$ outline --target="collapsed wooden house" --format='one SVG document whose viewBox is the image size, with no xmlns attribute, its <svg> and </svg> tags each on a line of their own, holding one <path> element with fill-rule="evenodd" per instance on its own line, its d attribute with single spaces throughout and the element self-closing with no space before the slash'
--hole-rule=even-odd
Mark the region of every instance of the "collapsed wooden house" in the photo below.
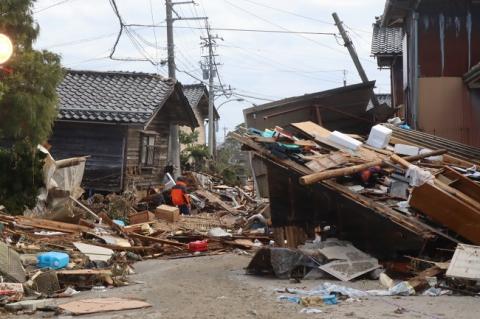
<svg viewBox="0 0 480 319">
<path fill-rule="evenodd" d="M 339 130 L 347 133 L 366 134 L 375 123 L 384 121 L 396 111 L 388 106 L 388 103 L 382 103 L 379 107 L 373 108 L 371 104 L 371 98 L 375 82 L 356 84 L 284 99 L 248 108 L 243 111 L 246 125 L 260 130 L 287 125 L 294 122 L 311 121 L 331 130 Z M 258 193 L 263 197 L 268 197 L 268 184 L 266 168 L 261 160 L 253 156 L 251 161 Z M 381 101 L 385 102 L 390 99 L 383 97 Z"/>
<path fill-rule="evenodd" d="M 50 141 L 52 155 L 57 158 L 66 158 L 86 155 L 90 156 L 87 162 L 83 183 L 84 188 L 99 191 L 117 192 L 134 187 L 140 189 L 161 183 L 167 158 L 169 133 L 169 126 L 173 124 L 184 125 L 194 128 L 198 126 L 197 120 L 179 82 L 154 74 L 123 72 L 78 71 L 68 70 L 62 84 L 58 87 L 59 101 L 59 112 Z"/>
<path fill-rule="evenodd" d="M 464 168 L 480 162 L 480 150 L 469 149 L 470 162 L 462 159 L 462 151 L 466 146 L 450 141 L 447 145 L 442 139 L 437 145 L 434 136 L 425 139 L 430 150 L 443 149 L 444 155 L 441 163 L 433 164 L 424 164 L 439 168 L 435 172 L 437 182 L 433 185 L 415 188 L 413 192 L 412 211 L 407 213 L 398 206 L 399 199 L 387 194 L 378 195 L 370 190 L 360 192 L 334 178 L 327 179 L 306 185 L 301 183 L 301 178 L 318 172 L 328 172 L 339 167 L 351 167 L 351 165 L 389 162 L 389 158 L 394 152 L 387 150 L 377 150 L 362 146 L 358 152 L 345 152 L 337 146 L 328 142 L 329 131 L 313 122 L 301 122 L 282 127 L 287 131 L 303 139 L 298 145 L 312 145 L 312 141 L 319 146 L 321 154 L 310 157 L 294 156 L 282 156 L 272 145 L 278 141 L 249 134 L 243 135 L 234 134 L 233 137 L 244 144 L 245 148 L 262 160 L 267 170 L 273 232 L 278 246 L 296 247 L 307 239 L 314 239 L 317 227 L 330 226 L 336 237 L 353 242 L 355 246 L 380 258 L 394 258 L 406 255 L 414 256 L 433 247 L 454 245 L 460 241 L 480 244 L 480 225 L 480 186 L 443 165 L 452 165 Z M 407 137 L 416 134 L 403 130 L 392 137 L 392 143 L 399 143 L 403 141 L 411 145 L 416 144 Z M 436 200 L 440 206 L 429 203 Z"/>
</svg>

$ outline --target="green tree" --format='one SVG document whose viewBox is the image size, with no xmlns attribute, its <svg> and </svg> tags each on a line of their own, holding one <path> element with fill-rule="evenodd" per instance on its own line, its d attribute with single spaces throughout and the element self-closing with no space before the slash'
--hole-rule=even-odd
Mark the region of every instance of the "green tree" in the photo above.
<svg viewBox="0 0 480 319">
<path fill-rule="evenodd" d="M 181 151 L 180 157 L 181 161 L 181 165 L 185 168 L 190 159 L 193 158 L 194 164 L 193 170 L 200 170 L 205 167 L 205 162 L 209 155 L 207 145 L 197 144 L 199 134 L 197 130 L 190 133 L 180 131 L 179 138 L 180 143 L 186 147 Z"/>
<path fill-rule="evenodd" d="M 59 56 L 51 52 L 33 50 L 33 44 L 39 33 L 39 27 L 33 18 L 32 11 L 35 0 L 0 0 L 0 32 L 8 35 L 14 44 L 14 54 L 0 72 L 0 139 L 2 143 L 14 147 L 4 148 L 0 153 L 0 203 L 4 203 L 9 211 L 16 213 L 23 210 L 23 206 L 33 207 L 42 176 L 41 165 L 43 157 L 36 153 L 36 145 L 45 142 L 50 134 L 54 120 L 57 114 L 57 99 L 56 88 L 63 76 Z"/>
</svg>

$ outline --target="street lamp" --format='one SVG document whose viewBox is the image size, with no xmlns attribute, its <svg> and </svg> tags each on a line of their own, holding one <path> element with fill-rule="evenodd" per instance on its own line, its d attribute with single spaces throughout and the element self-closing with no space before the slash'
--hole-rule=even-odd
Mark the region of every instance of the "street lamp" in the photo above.
<svg viewBox="0 0 480 319">
<path fill-rule="evenodd" d="M 236 98 L 238 99 L 233 99 L 227 100 L 221 103 L 216 109 L 218 111 L 222 105 L 223 105 L 227 103 L 235 101 L 240 102 L 245 101 L 245 99 L 241 98 Z"/>
<path fill-rule="evenodd" d="M 13 45 L 9 37 L 4 34 L 0 34 L 0 65 L 1 65 L 8 61 L 12 55 L 13 53 Z"/>
</svg>

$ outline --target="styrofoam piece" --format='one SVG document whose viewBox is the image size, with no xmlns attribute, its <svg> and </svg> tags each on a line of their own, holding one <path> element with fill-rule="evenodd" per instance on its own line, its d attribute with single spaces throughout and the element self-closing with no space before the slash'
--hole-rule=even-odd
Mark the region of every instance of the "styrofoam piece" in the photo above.
<svg viewBox="0 0 480 319">
<path fill-rule="evenodd" d="M 386 147 L 388 145 L 393 132 L 392 130 L 382 125 L 378 124 L 378 125 L 373 126 L 370 132 L 368 139 L 366 143 L 371 146 L 377 148 L 382 149 Z"/>
<path fill-rule="evenodd" d="M 397 154 L 402 155 L 411 156 L 418 155 L 420 150 L 419 147 L 403 144 L 395 144 L 394 152 Z"/>
<path fill-rule="evenodd" d="M 343 147 L 353 150 L 358 150 L 358 149 L 363 143 L 345 134 L 338 131 L 334 131 L 329 135 L 328 140 Z"/>
<path fill-rule="evenodd" d="M 431 156 L 426 158 L 427 160 L 434 161 L 443 161 L 443 155 L 438 155 L 436 156 Z M 419 153 L 422 154 L 428 153 L 433 151 L 432 150 L 427 148 L 422 148 Z"/>
</svg>

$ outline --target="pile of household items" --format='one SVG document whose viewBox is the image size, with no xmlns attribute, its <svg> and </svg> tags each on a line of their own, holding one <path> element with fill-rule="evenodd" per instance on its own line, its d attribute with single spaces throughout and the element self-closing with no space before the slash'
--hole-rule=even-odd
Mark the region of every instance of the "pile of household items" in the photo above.
<svg viewBox="0 0 480 319">
<path fill-rule="evenodd" d="M 368 276 L 381 279 L 387 290 L 365 292 L 348 290 L 341 287 L 320 287 L 317 292 L 292 292 L 281 297 L 300 303 L 305 296 L 320 295 L 319 303 L 331 302 L 328 295 L 332 293 L 354 298 L 370 295 L 408 295 L 419 293 L 438 295 L 448 292 L 476 295 L 480 292 L 479 279 L 480 247 L 473 245 L 480 245 L 480 174 L 477 168 L 480 161 L 463 157 L 460 148 L 444 142 L 444 148 L 427 148 L 409 140 L 405 131 L 388 124 L 373 126 L 368 137 L 332 132 L 312 122 L 303 122 L 261 131 L 251 128 L 240 134 L 233 132 L 232 137 L 243 143 L 245 149 L 263 160 L 268 170 L 268 174 L 273 235 L 276 247 L 264 247 L 257 252 L 247 269 L 251 274 L 267 274 L 299 280 L 306 278 L 334 278 L 345 281 Z M 380 221 L 380 228 L 373 225 L 361 229 L 358 217 L 376 215 L 372 220 Z M 284 198 L 290 198 L 289 216 L 278 215 L 277 209 Z M 274 187 L 271 181 L 284 174 L 289 184 L 282 189 Z M 328 226 L 316 224 L 314 217 L 324 212 L 331 222 Z M 316 200 L 333 205 L 318 208 Z M 387 274 L 403 279 L 395 283 Z M 403 139 L 394 132 L 399 131 L 405 135 Z M 412 233 L 412 239 L 401 236 Z M 434 138 L 424 142 L 434 144 Z M 281 233 L 275 235 L 275 229 L 280 229 Z M 415 138 L 420 133 L 411 131 Z M 360 215 L 363 208 L 366 215 Z M 472 148 L 470 152 L 480 152 Z"/>
<path fill-rule="evenodd" d="M 37 206 L 20 216 L 10 216 L 4 207 L 0 205 L 0 304 L 10 312 L 31 313 L 38 309 L 52 310 L 64 313 L 81 314 L 100 311 L 142 308 L 151 305 L 137 300 L 128 301 L 116 298 L 101 298 L 94 303 L 99 307 L 91 307 L 91 300 L 83 300 L 68 303 L 56 302 L 54 298 L 68 297 L 85 290 L 101 291 L 114 287 L 134 284 L 127 277 L 134 272 L 133 262 L 152 258 L 165 259 L 185 258 L 234 252 L 248 254 L 247 250 L 269 244 L 268 202 L 255 200 L 250 186 L 241 188 L 222 185 L 220 180 L 208 175 L 196 173 L 186 173 L 187 187 L 192 198 L 192 214 L 187 216 L 180 215 L 179 208 L 165 204 L 152 207 L 161 192 L 150 194 L 144 192 L 102 195 L 96 194 L 87 199 L 81 199 L 82 191 L 80 185 L 86 157 L 57 161 L 47 155 L 44 168 L 45 186 L 40 193 Z"/>
</svg>

